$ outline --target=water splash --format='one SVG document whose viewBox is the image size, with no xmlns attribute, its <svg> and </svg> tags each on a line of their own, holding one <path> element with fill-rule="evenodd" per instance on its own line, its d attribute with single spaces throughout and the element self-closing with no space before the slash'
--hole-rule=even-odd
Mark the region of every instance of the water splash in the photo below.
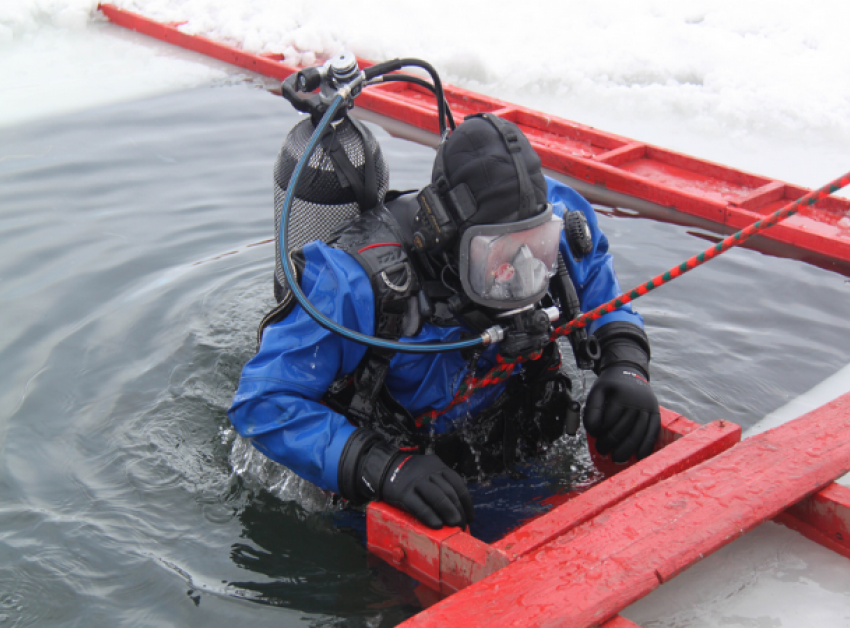
<svg viewBox="0 0 850 628">
<path fill-rule="evenodd" d="M 231 428 L 222 432 L 222 442 L 232 441 L 229 459 L 235 477 L 241 478 L 246 488 L 266 491 L 279 500 L 286 502 L 294 502 L 310 513 L 333 512 L 342 510 L 342 502 L 332 492 L 323 490 L 297 475 L 292 470 L 269 459 L 253 447 L 249 441 L 239 436 Z"/>
</svg>

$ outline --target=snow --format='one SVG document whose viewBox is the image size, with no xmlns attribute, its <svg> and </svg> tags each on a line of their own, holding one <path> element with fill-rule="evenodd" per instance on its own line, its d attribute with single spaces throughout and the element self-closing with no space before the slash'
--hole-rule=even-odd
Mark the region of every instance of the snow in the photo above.
<svg viewBox="0 0 850 628">
<path fill-rule="evenodd" d="M 372 60 L 418 55 L 436 65 L 446 81 L 624 135 L 797 184 L 815 188 L 843 173 L 850 163 L 850 4 L 842 0 L 773 2 L 769 0 L 700 0 L 684 3 L 673 0 L 612 0 L 602 3 L 556 0 L 539 0 L 529 3 L 489 2 L 484 10 L 479 3 L 374 1 L 368 4 L 330 0 L 322 2 L 258 0 L 236 3 L 221 0 L 116 0 L 116 4 L 162 21 L 181 23 L 185 32 L 209 36 L 255 52 L 284 54 L 289 61 L 308 63 L 347 49 Z M 74 47 L 80 40 L 62 41 L 70 33 L 80 34 L 93 49 L 98 43 L 90 34 L 96 3 L 92 0 L 6 0 L 0 8 L 0 76 L 20 101 L 29 96 L 37 102 L 45 92 L 31 87 L 47 83 L 60 70 L 64 76 L 93 70 L 88 88 L 103 82 L 116 89 L 86 90 L 90 104 L 112 92 L 134 98 L 141 88 L 108 76 L 110 69 L 129 63 L 131 73 L 142 65 L 149 90 L 177 87 L 183 75 L 187 86 L 197 84 L 204 72 L 184 66 L 171 72 L 158 63 L 163 53 L 148 46 L 136 65 L 119 57 L 125 49 L 114 42 L 116 54 L 99 57 Z M 80 54 L 77 59 L 62 57 L 44 41 L 45 37 Z"/>
<path fill-rule="evenodd" d="M 109 24 L 94 12 L 96 4 L 78 0 L 64 2 L 45 0 L 41 2 L 10 0 L 0 2 L 0 126 L 8 126 L 86 108 L 139 98 L 161 92 L 207 84 L 234 74 L 234 70 L 223 64 L 165 45 Z"/>
<path fill-rule="evenodd" d="M 850 169 L 850 4 L 844 0 L 805 1 L 739 0 L 612 0 L 602 3 L 556 0 L 475 3 L 373 0 L 369 3 L 254 0 L 116 0 L 117 5 L 165 22 L 181 22 L 186 33 L 201 34 L 254 52 L 281 53 L 289 61 L 308 65 L 345 49 L 372 60 L 417 55 L 438 67 L 445 81 L 623 135 L 796 184 L 817 187 Z M 0 127 L 70 111 L 226 79 L 235 71 L 223 65 L 105 24 L 94 0 L 3 0 L 0 11 Z M 778 526 L 767 524 L 704 561 L 624 613 L 645 626 L 714 625 L 743 626 L 850 625 L 847 561 Z M 850 388 L 850 366 L 812 392 L 765 419 L 752 433 L 793 417 Z"/>
</svg>

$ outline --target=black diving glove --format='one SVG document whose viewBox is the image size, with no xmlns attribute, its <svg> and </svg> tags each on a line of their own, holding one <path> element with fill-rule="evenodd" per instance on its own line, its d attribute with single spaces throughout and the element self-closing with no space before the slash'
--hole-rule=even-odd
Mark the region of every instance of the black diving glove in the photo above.
<svg viewBox="0 0 850 628">
<path fill-rule="evenodd" d="M 364 428 L 358 428 L 349 439 L 343 451 L 338 470 L 338 483 L 343 497 L 356 503 L 372 500 L 381 500 L 408 512 L 429 527 L 439 530 L 443 525 L 465 527 L 474 519 L 473 503 L 464 481 L 457 473 L 449 468 L 436 455 L 425 455 L 403 452 L 389 444 L 376 433 Z"/>
<path fill-rule="evenodd" d="M 600 344 L 602 354 L 596 365 L 595 370 L 599 376 L 589 391 L 584 417 L 584 425 L 589 435 L 596 438 L 596 450 L 603 455 L 611 454 L 613 462 L 625 462 L 636 453 L 639 460 L 651 454 L 660 431 L 660 411 L 657 399 L 649 383 L 649 367 L 650 353 L 648 340 L 643 330 L 631 323 L 616 321 L 602 326 L 595 334 Z"/>
</svg>

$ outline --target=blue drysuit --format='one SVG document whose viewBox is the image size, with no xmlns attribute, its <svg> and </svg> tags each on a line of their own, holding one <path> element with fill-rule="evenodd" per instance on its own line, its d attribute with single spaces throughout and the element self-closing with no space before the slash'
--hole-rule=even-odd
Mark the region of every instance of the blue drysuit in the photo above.
<svg viewBox="0 0 850 628">
<path fill-rule="evenodd" d="M 368 348 L 321 328 L 298 304 L 284 320 L 265 328 L 258 353 L 246 364 L 228 416 L 236 430 L 264 454 L 322 488 L 338 492 L 337 471 L 344 445 L 356 428 L 346 418 L 320 403 L 333 380 L 355 371 Z M 303 248 L 306 263 L 300 285 L 312 304 L 335 322 L 368 335 L 374 335 L 375 302 L 367 273 L 349 254 L 314 241 Z M 442 410 L 451 402 L 469 367 L 459 351 L 433 354 L 398 353 L 393 357 L 386 383 L 390 393 L 415 417 L 430 410 Z M 560 249 L 585 312 L 621 294 L 606 239 L 598 227 L 596 216 L 590 204 L 570 187 L 547 177 L 548 197 L 559 217 L 566 210 L 584 212 L 593 237 L 593 251 L 577 263 L 573 258 L 562 235 Z M 448 431 L 459 416 L 474 415 L 489 406 L 504 389 L 505 383 L 479 389 L 467 404 L 461 404 L 441 415 L 428 428 L 438 433 Z M 460 327 L 439 327 L 426 322 L 418 336 L 404 340 L 412 343 L 456 340 L 467 331 Z M 627 321 L 643 327 L 643 318 L 628 305 L 599 319 L 589 326 L 589 334 L 601 325 L 614 321 Z M 495 364 L 497 351 L 495 344 L 484 352 L 477 366 L 480 373 Z"/>
</svg>

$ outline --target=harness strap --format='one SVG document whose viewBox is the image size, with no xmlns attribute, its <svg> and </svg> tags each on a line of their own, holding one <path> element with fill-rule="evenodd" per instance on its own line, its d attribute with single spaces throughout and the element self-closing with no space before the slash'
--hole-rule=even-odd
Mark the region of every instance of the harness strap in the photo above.
<svg viewBox="0 0 850 628">
<path fill-rule="evenodd" d="M 360 121 L 353 117 L 349 117 L 350 122 L 357 129 L 364 141 L 364 170 L 365 190 L 364 201 L 361 205 L 361 212 L 372 208 L 376 206 L 378 202 L 378 190 L 375 161 L 374 156 L 365 139 L 367 136 L 367 131 Z"/>
</svg>

